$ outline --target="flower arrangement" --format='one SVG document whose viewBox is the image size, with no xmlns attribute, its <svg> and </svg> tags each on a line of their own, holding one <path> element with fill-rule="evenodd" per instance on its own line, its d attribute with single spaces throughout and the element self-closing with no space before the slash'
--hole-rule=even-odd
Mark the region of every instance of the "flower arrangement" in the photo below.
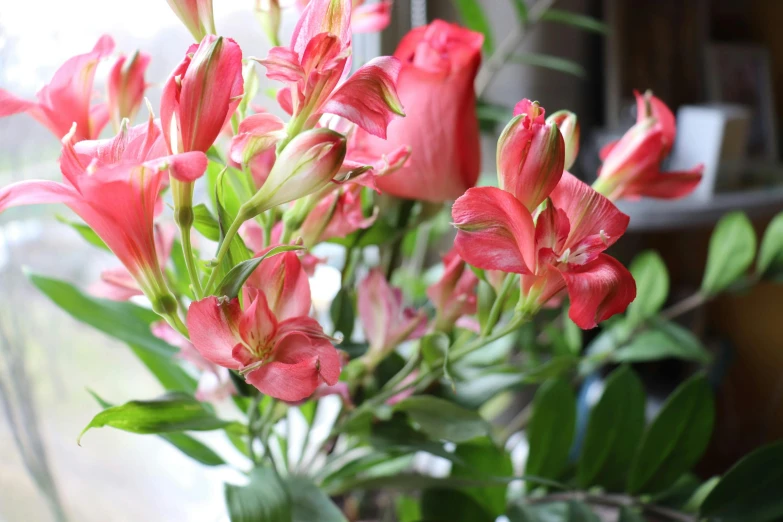
<svg viewBox="0 0 783 522">
<path fill-rule="evenodd" d="M 234 40 L 216 32 L 210 0 L 167 0 L 196 40 L 166 81 L 158 110 L 146 103 L 146 122 L 131 124 L 143 105 L 148 54 L 113 57 L 115 43 L 105 35 L 90 52 L 68 59 L 32 102 L 0 90 L 0 116 L 26 112 L 62 139 L 61 181 L 23 181 L 0 188 L 0 212 L 19 205 L 64 203 L 84 221 L 80 233 L 115 255 L 123 267 L 106 271 L 89 291 L 33 273 L 31 281 L 71 315 L 134 347 L 167 394 L 114 406 L 96 395 L 101 410 L 83 431 L 106 426 L 142 434 L 158 434 L 204 465 L 226 465 L 225 459 L 189 432 L 220 430 L 245 458 L 246 484 L 226 484 L 226 504 L 231 521 L 355 520 L 378 512 L 362 491 L 398 491 L 388 515 L 400 521 L 427 520 L 598 520 L 595 507 L 614 509 L 622 520 L 751 520 L 740 515 L 754 509 L 759 522 L 783 514 L 780 503 L 765 504 L 739 483 L 749 473 L 777 473 L 783 463 L 780 444 L 759 450 L 722 478 L 694 485 L 674 507 L 663 498 L 696 463 L 708 443 L 714 417 L 711 389 L 701 373 L 682 383 L 646 428 L 644 388 L 627 363 L 669 355 L 704 363 L 709 357 L 693 334 L 670 320 L 738 282 L 755 257 L 755 235 L 743 215 L 728 215 L 716 229 L 702 290 L 687 302 L 660 312 L 669 292 L 665 264 L 653 253 L 642 254 L 629 269 L 605 251 L 622 238 L 630 221 L 614 202 L 638 197 L 677 198 L 690 194 L 701 178 L 701 166 L 686 172 L 661 172 L 677 131 L 673 114 L 652 93 L 637 94 L 638 121 L 620 140 L 601 151 L 603 164 L 592 187 L 569 173 L 579 150 L 579 119 L 570 111 L 547 112 L 537 101 L 520 100 L 497 143 L 497 186 L 479 186 L 479 138 L 474 81 L 480 65 L 484 35 L 440 20 L 412 30 L 393 54 L 354 65 L 351 59 L 352 32 L 377 31 L 389 23 L 391 1 L 312 0 L 296 2 L 301 15 L 287 45 L 279 45 L 280 5 L 276 0 L 257 0 L 254 11 L 274 46 L 265 58 L 249 57 Z M 343 247 L 341 282 L 327 315 L 314 313 L 311 285 L 323 242 Z M 578 422 L 573 385 L 608 364 L 621 364 L 607 377 L 601 397 Z M 753 278 L 773 276 L 783 263 L 779 218 L 766 235 Z M 498 400 L 521 385 L 538 385 L 533 402 L 508 421 L 498 421 Z M 285 119 L 255 106 L 258 63 L 279 87 L 275 100 Z M 425 275 L 409 244 L 434 244 L 439 239 L 444 257 Z M 98 62 L 112 59 L 105 101 L 96 102 L 92 83 Z M 306 427 L 299 460 L 287 458 L 294 416 Z M 415 454 L 435 455 L 451 465 L 445 477 L 417 464 Z M 515 469 L 509 450 L 524 433 L 530 449 L 524 469 Z M 603 324 L 605 330 L 584 350 L 581 331 Z M 319 412 L 334 410 L 325 432 L 316 428 Z M 114 137 L 99 138 L 110 121 Z"/>
</svg>

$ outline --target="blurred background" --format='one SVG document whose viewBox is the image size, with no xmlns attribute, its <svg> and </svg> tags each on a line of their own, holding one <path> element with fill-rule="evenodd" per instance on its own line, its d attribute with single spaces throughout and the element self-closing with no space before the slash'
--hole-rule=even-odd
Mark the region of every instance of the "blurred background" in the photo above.
<svg viewBox="0 0 783 522">
<path fill-rule="evenodd" d="M 407 30 L 437 17 L 491 28 L 494 49 L 507 50 L 505 59 L 479 80 L 484 146 L 484 170 L 493 177 L 495 141 L 515 102 L 524 97 L 536 99 L 550 112 L 563 108 L 577 112 L 582 126 L 582 148 L 574 173 L 589 181 L 595 177 L 600 146 L 620 136 L 635 120 L 633 90 L 651 89 L 678 114 L 678 139 L 670 160 L 670 169 L 705 163 L 705 180 L 695 195 L 677 202 L 639 201 L 620 205 L 631 217 L 630 230 L 614 254 L 625 261 L 646 247 L 659 250 L 671 272 L 673 301 L 699 288 L 709 235 L 717 219 L 733 209 L 747 212 L 760 232 L 783 206 L 783 169 L 779 160 L 779 107 L 783 107 L 783 34 L 778 30 L 783 4 L 777 0 L 526 0 L 530 13 L 561 12 L 567 15 L 534 18 L 520 25 L 513 0 L 482 0 L 486 21 L 467 14 L 460 0 L 395 0 L 392 25 L 382 34 L 356 36 L 355 64 L 392 51 Z M 76 445 L 75 437 L 98 409 L 85 385 L 114 402 L 157 395 L 162 390 L 126 347 L 76 322 L 32 288 L 23 275 L 24 267 L 86 287 L 113 261 L 56 221 L 69 211 L 54 206 L 15 209 L 0 215 L 0 521 L 54 520 L 48 501 L 56 500 L 74 521 L 218 521 L 224 515 L 222 482 L 231 478 L 224 469 L 201 467 L 159 439 L 106 430 L 88 434 L 84 448 Z M 721 472 L 752 448 L 783 436 L 783 340 L 780 317 L 783 289 L 763 282 L 743 292 L 724 296 L 683 318 L 688 327 L 700 334 L 716 356 L 712 377 L 719 384 L 717 429 L 702 467 L 705 473 Z M 101 34 L 110 33 L 125 54 L 140 49 L 154 56 L 146 77 L 154 84 L 147 94 L 156 108 L 161 86 L 193 40 L 163 0 L 120 2 L 89 0 L 19 2 L 0 0 L 0 87 L 30 100 L 65 59 L 90 49 Z M 46 129 L 24 114 L 0 120 L 0 185 L 31 178 L 58 179 L 59 143 Z M 236 39 L 247 56 L 265 56 L 269 48 L 252 14 L 253 0 L 215 0 L 217 30 Z M 663 360 L 640 367 L 649 387 L 664 396 L 689 370 L 683 363 Z M 294 9 L 286 10 L 281 33 L 285 42 L 297 15 Z M 276 106 L 261 94 L 256 103 L 270 107 Z M 234 448 L 217 446 L 228 459 Z M 106 72 L 98 71 L 98 90 Z M 271 86 L 263 77 L 261 92 Z"/>
</svg>

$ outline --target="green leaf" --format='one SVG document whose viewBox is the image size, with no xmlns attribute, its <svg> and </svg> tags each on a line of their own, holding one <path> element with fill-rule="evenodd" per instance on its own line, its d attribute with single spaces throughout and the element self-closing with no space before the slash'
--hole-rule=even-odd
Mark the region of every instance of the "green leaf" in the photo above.
<svg viewBox="0 0 783 522">
<path fill-rule="evenodd" d="M 232 298 L 236 298 L 245 282 L 264 259 L 272 257 L 281 253 L 293 251 L 303 250 L 303 246 L 293 245 L 281 245 L 271 249 L 261 256 L 243 261 L 235 265 L 218 284 L 217 288 L 216 295 Z"/>
<path fill-rule="evenodd" d="M 725 215 L 717 224 L 710 239 L 707 263 L 701 289 L 706 295 L 715 295 L 730 285 L 747 271 L 754 259 L 756 248 L 756 236 L 751 223 L 744 213 L 737 211 Z"/>
<path fill-rule="evenodd" d="M 592 17 L 558 9 L 549 9 L 542 14 L 540 21 L 546 21 L 565 24 L 589 31 L 595 32 L 601 34 L 608 34 L 608 27 L 604 23 Z"/>
<path fill-rule="evenodd" d="M 206 466 L 217 466 L 226 464 L 222 458 L 210 448 L 203 443 L 192 437 L 183 433 L 167 433 L 159 436 L 174 446 L 187 456 Z"/>
<path fill-rule="evenodd" d="M 90 244 L 106 251 L 111 251 L 105 243 L 90 227 L 85 224 L 71 221 L 64 217 L 59 215 L 55 216 L 58 221 L 71 227 Z"/>
<path fill-rule="evenodd" d="M 217 220 L 208 209 L 205 204 L 199 204 L 193 207 L 194 219 L 193 225 L 196 230 L 209 240 L 217 242 L 220 238 L 220 227 Z"/>
<path fill-rule="evenodd" d="M 533 412 L 528 427 L 529 454 L 524 474 L 556 479 L 560 475 L 566 464 L 575 433 L 576 405 L 576 400 L 569 384 L 563 380 L 548 380 L 537 390 L 533 403 Z"/>
<path fill-rule="evenodd" d="M 661 257 L 656 251 L 648 250 L 637 255 L 631 263 L 629 269 L 636 283 L 637 291 L 637 298 L 628 306 L 627 313 L 628 321 L 634 327 L 656 314 L 661 308 L 667 299 L 669 291 L 669 276 L 666 266 Z"/>
<path fill-rule="evenodd" d="M 641 514 L 638 511 L 631 507 L 623 506 L 620 511 L 618 522 L 645 522 L 645 520 Z"/>
<path fill-rule="evenodd" d="M 783 440 L 756 450 L 743 458 L 730 469 L 710 493 L 701 506 L 700 516 L 722 522 L 769 522 L 780 520 L 783 515 L 783 498 L 781 486 L 783 482 Z"/>
<path fill-rule="evenodd" d="M 398 522 L 419 522 L 421 519 L 421 511 L 419 501 L 415 497 L 408 495 L 398 495 L 395 502 L 395 512 Z"/>
<path fill-rule="evenodd" d="M 440 361 L 441 366 L 444 371 L 444 376 L 451 385 L 452 391 L 455 390 L 455 383 L 450 369 L 449 350 L 450 342 L 448 336 L 440 332 L 433 332 L 422 337 L 420 341 L 420 348 L 422 356 L 425 362 L 432 368 Z"/>
<path fill-rule="evenodd" d="M 587 76 L 586 70 L 578 63 L 556 56 L 537 53 L 522 53 L 511 56 L 510 62 L 544 68 L 573 75 L 582 78 Z"/>
<path fill-rule="evenodd" d="M 477 502 L 475 498 L 459 490 L 453 489 L 428 489 L 423 492 L 421 502 L 422 520 L 436 522 L 442 521 L 457 522 L 494 522 L 497 517 L 488 512 Z"/>
<path fill-rule="evenodd" d="M 451 477 L 477 478 L 486 477 L 513 476 L 513 467 L 510 455 L 502 448 L 497 447 L 489 438 L 473 442 L 456 445 L 455 454 L 462 462 L 453 464 L 451 472 Z M 489 486 L 478 486 L 461 488 L 464 492 L 471 496 L 490 514 L 495 518 L 503 514 L 506 510 L 506 495 L 507 487 Z"/>
<path fill-rule="evenodd" d="M 433 439 L 442 439 L 457 443 L 465 442 L 490 433 L 490 426 L 478 413 L 464 408 L 446 400 L 430 396 L 411 396 L 396 404 L 393 409 L 406 413 L 412 421 L 419 425 L 420 429 Z"/>
<path fill-rule="evenodd" d="M 612 359 L 616 362 L 639 362 L 672 358 L 695 361 L 704 364 L 710 361 L 710 356 L 698 338 L 690 331 L 674 323 L 668 322 L 660 322 L 653 329 L 645 330 L 638 334 L 628 343 L 614 352 Z"/>
<path fill-rule="evenodd" d="M 527 6 L 524 0 L 511 0 L 514 7 L 517 15 L 518 21 L 521 25 L 525 25 L 528 20 L 528 11 Z"/>
<path fill-rule="evenodd" d="M 707 379 L 702 375 L 696 375 L 678 387 L 665 403 L 660 412 L 644 434 L 630 469 L 627 486 L 627 490 L 630 494 L 659 492 L 672 484 L 685 472 L 693 467 L 704 452 L 710 439 L 714 420 L 714 399 Z"/>
<path fill-rule="evenodd" d="M 577 482 L 583 490 L 593 486 L 601 486 L 611 491 L 616 491 L 622 488 L 628 468 L 643 432 L 645 421 L 645 395 L 643 385 L 633 371 L 628 367 L 621 367 L 613 372 L 606 380 L 604 390 L 600 399 L 590 413 L 583 445 L 577 467 Z"/>
<path fill-rule="evenodd" d="M 350 341 L 352 336 L 356 321 L 355 312 L 355 297 L 353 289 L 349 287 L 344 287 L 340 289 L 332 302 L 330 309 L 330 315 L 334 326 L 335 332 L 340 331 L 343 335 L 344 339 Z"/>
<path fill-rule="evenodd" d="M 130 343 L 128 346 L 139 359 L 149 370 L 153 374 L 166 391 L 180 391 L 191 394 L 195 393 L 198 383 L 193 377 L 180 367 L 179 367 L 171 356 L 162 356 L 148 351 Z"/>
<path fill-rule="evenodd" d="M 756 271 L 759 276 L 779 276 L 783 269 L 783 213 L 776 215 L 767 227 L 764 234 L 759 251 L 756 267 Z"/>
<path fill-rule="evenodd" d="M 470 29 L 482 33 L 484 37 L 483 49 L 485 53 L 490 54 L 494 51 L 494 46 L 491 26 L 481 5 L 479 0 L 453 0 L 453 4 L 457 10 L 463 24 Z"/>
<path fill-rule="evenodd" d="M 683 507 L 683 510 L 687 512 L 691 512 L 695 513 L 699 511 L 704 501 L 721 480 L 720 477 L 712 477 L 697 488 L 688 500 Z"/>
<path fill-rule="evenodd" d="M 114 406 L 106 409 L 96 415 L 79 435 L 77 443 L 88 430 L 107 426 L 138 434 L 154 434 L 187 431 L 204 431 L 224 428 L 232 423 L 218 418 L 201 403 L 189 395 L 181 393 L 171 393 L 159 399 L 147 401 L 132 401 L 119 406 Z"/>
<path fill-rule="evenodd" d="M 213 173 L 217 167 L 212 167 L 216 163 L 210 163 L 207 170 L 207 175 L 210 185 L 214 185 L 214 200 L 216 208 L 219 227 L 219 236 L 218 249 L 222 243 L 229 228 L 238 214 L 241 205 L 241 201 L 236 191 L 228 181 L 226 175 L 227 167 L 223 168 L 217 174 Z M 242 240 L 237 233 L 233 238 L 227 254 L 219 267 L 215 267 L 224 278 L 235 265 L 252 258 Z"/>
<path fill-rule="evenodd" d="M 514 505 L 509 512 L 508 515 L 510 522 L 600 522 L 600 519 L 592 512 L 588 506 L 582 503 L 573 501 L 561 502 L 539 503 L 530 505 L 526 505 L 520 502 Z"/>
<path fill-rule="evenodd" d="M 329 497 L 308 478 L 299 476 L 289 476 L 286 480 L 288 489 L 291 497 L 293 513 L 292 522 L 347 522 L 346 518 Z M 259 520 L 268 520 L 264 518 Z"/>
<path fill-rule="evenodd" d="M 484 280 L 480 280 L 477 287 L 477 315 L 481 329 L 485 331 L 486 326 L 491 309 L 496 299 L 496 294 L 492 286 Z"/>
<path fill-rule="evenodd" d="M 286 485 L 272 469 L 259 467 L 252 470 L 250 474 L 250 483 L 246 486 L 238 486 L 226 484 L 224 490 L 227 509 L 231 522 L 293 522 L 293 511 L 291 495 Z"/>
</svg>

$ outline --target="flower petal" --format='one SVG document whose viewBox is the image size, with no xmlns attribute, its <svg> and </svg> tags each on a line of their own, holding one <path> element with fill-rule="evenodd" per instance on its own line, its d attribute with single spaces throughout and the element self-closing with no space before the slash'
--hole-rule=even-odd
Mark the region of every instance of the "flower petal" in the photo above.
<svg viewBox="0 0 783 522">
<path fill-rule="evenodd" d="M 297 53 L 285 47 L 274 47 L 270 50 L 266 59 L 258 60 L 259 63 L 266 67 L 267 71 L 266 75 L 269 79 L 283 82 L 294 83 L 301 81 L 305 79 L 304 71 L 300 63 L 300 59 Z"/>
<path fill-rule="evenodd" d="M 255 288 L 264 293 L 270 309 L 280 322 L 293 317 L 308 316 L 311 305 L 311 295 L 308 277 L 303 268 L 298 256 L 295 252 L 285 252 L 263 260 L 247 281 L 247 287 Z"/>
<path fill-rule="evenodd" d="M 216 297 L 212 296 L 192 303 L 189 308 L 186 320 L 191 341 L 204 358 L 221 366 L 233 369 L 241 369 L 241 364 L 233 358 L 232 354 L 234 347 L 239 341 L 234 331 L 242 313 L 238 299 L 233 299 L 229 301 L 220 300 Z"/>
<path fill-rule="evenodd" d="M 358 70 L 334 92 L 323 108 L 323 112 L 341 116 L 358 125 L 371 134 L 385 139 L 387 128 L 395 115 L 404 116 L 404 111 L 396 90 L 396 84 L 402 63 L 396 58 L 385 55 L 372 60 Z"/>
<path fill-rule="evenodd" d="M 354 33 L 367 33 L 383 31 L 391 22 L 391 13 L 393 2 L 390 0 L 382 0 L 376 3 L 359 5 L 354 7 L 351 18 L 351 28 Z"/>
<path fill-rule="evenodd" d="M 319 0 L 309 2 L 302 12 L 293 32 L 290 48 L 301 56 L 309 42 L 319 34 L 324 33 L 330 33 L 337 36 L 343 46 L 349 46 L 351 39 L 351 27 L 350 27 L 352 0 Z"/>
<path fill-rule="evenodd" d="M 637 106 L 637 122 L 641 122 L 648 117 L 652 117 L 656 119 L 662 134 L 663 152 L 663 156 L 667 156 L 671 149 L 675 140 L 676 134 L 676 123 L 675 116 L 666 104 L 658 98 L 653 95 L 650 90 L 642 94 L 635 90 L 634 94 L 636 98 Z"/>
<path fill-rule="evenodd" d="M 452 213 L 454 225 L 458 230 L 454 244 L 460 256 L 468 263 L 479 268 L 518 273 L 530 273 L 530 267 L 535 267 L 535 233 L 533 221 L 529 211 L 512 194 L 491 186 L 470 189 L 453 204 Z"/>
<path fill-rule="evenodd" d="M 593 328 L 599 323 L 615 314 L 624 312 L 628 305 L 636 298 L 636 286 L 633 278 L 628 270 L 618 261 L 612 257 L 601 253 L 593 262 L 562 273 L 566 283 L 571 302 L 569 316 L 580 328 L 587 329 Z"/>
<path fill-rule="evenodd" d="M 11 207 L 36 204 L 61 203 L 72 203 L 78 201 L 78 193 L 71 187 L 53 181 L 39 180 L 30 180 L 13 183 L 0 189 L 0 213 Z"/>
<path fill-rule="evenodd" d="M 640 181 L 628 187 L 623 196 L 629 198 L 642 196 L 663 199 L 676 199 L 687 196 L 694 191 L 702 179 L 704 165 L 698 165 L 688 171 L 670 172 L 660 172 L 656 169 L 650 171 L 650 173 L 640 177 Z"/>
</svg>

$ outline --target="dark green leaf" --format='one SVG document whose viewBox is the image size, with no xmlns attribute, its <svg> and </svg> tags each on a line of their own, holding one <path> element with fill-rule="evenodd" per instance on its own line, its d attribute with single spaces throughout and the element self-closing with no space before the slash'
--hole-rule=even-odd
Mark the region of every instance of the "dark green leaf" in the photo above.
<svg viewBox="0 0 783 522">
<path fill-rule="evenodd" d="M 510 522 L 600 522 L 600 519 L 592 512 L 588 506 L 582 503 L 573 501 L 561 502 L 540 503 L 529 505 L 518 503 L 513 506 L 508 514 Z"/>
<path fill-rule="evenodd" d="M 637 298 L 628 306 L 627 315 L 630 324 L 634 327 L 656 314 L 661 308 L 667 299 L 669 290 L 669 278 L 666 266 L 659 254 L 655 251 L 649 250 L 636 256 L 630 265 L 629 269 L 636 283 L 637 291 Z"/>
<path fill-rule="evenodd" d="M 489 54 L 493 53 L 494 45 L 491 26 L 488 20 L 479 0 L 452 0 L 458 12 L 461 20 L 466 27 L 472 30 L 482 33 L 484 37 L 483 51 Z"/>
<path fill-rule="evenodd" d="M 550 9 L 542 14 L 540 20 L 570 25 L 582 29 L 602 34 L 608 34 L 608 29 L 606 24 L 592 17 L 579 14 L 563 10 L 555 9 Z"/>
<path fill-rule="evenodd" d="M 491 309 L 496 299 L 496 293 L 490 284 L 485 281 L 480 280 L 477 287 L 477 315 L 482 332 L 487 330 L 487 323 Z"/>
<path fill-rule="evenodd" d="M 704 501 L 720 481 L 720 477 L 713 477 L 700 485 L 693 493 L 683 507 L 683 510 L 687 512 L 691 512 L 695 513 L 699 511 Z"/>
<path fill-rule="evenodd" d="M 188 395 L 180 393 L 171 393 L 159 399 L 147 401 L 132 401 L 119 406 L 114 406 L 106 409 L 96 415 L 82 432 L 77 440 L 78 443 L 84 433 L 92 428 L 98 428 L 107 426 L 134 433 L 145 434 L 155 434 L 186 431 L 200 431 L 220 429 L 229 426 L 230 422 L 219 419 L 200 402 Z"/>
<path fill-rule="evenodd" d="M 646 330 L 638 334 L 628 343 L 613 353 L 612 359 L 616 362 L 639 362 L 671 358 L 675 358 L 705 363 L 710 362 L 710 355 L 696 336 L 688 330 L 674 323 L 668 322 L 661 322 L 652 329 Z"/>
<path fill-rule="evenodd" d="M 197 381 L 193 377 L 180 367 L 179 367 L 171 356 L 163 356 L 148 351 L 130 343 L 128 346 L 139 359 L 158 380 L 165 390 L 170 391 L 180 391 L 191 394 L 195 393 L 197 386 Z"/>
<path fill-rule="evenodd" d="M 556 56 L 543 54 L 521 53 L 511 57 L 510 62 L 544 68 L 573 75 L 583 79 L 587 74 L 586 70 L 578 63 Z"/>
<path fill-rule="evenodd" d="M 329 497 L 308 478 L 299 476 L 290 476 L 286 480 L 292 503 L 293 514 L 291 522 L 347 522 L 346 518 Z M 268 519 L 257 519 L 266 521 Z"/>
<path fill-rule="evenodd" d="M 636 510 L 631 507 L 625 506 L 620 509 L 620 513 L 619 517 L 618 522 L 645 522 L 645 520 L 641 514 Z"/>
<path fill-rule="evenodd" d="M 332 302 L 330 309 L 330 315 L 334 326 L 335 332 L 341 332 L 345 340 L 350 340 L 352 336 L 356 320 L 355 313 L 355 298 L 353 289 L 344 287 L 340 289 Z"/>
<path fill-rule="evenodd" d="M 285 484 L 279 477 L 276 472 L 268 468 L 254 468 L 250 474 L 250 483 L 246 486 L 225 485 L 225 497 L 227 509 L 231 522 L 294 522 L 291 496 Z"/>
<path fill-rule="evenodd" d="M 709 442 L 714 419 L 714 400 L 709 384 L 703 375 L 696 375 L 684 383 L 667 399 L 660 412 L 644 434 L 630 469 L 627 486 L 627 491 L 632 494 L 643 493 L 654 493 L 662 490 L 673 483 L 696 463 L 706 448 Z"/>
<path fill-rule="evenodd" d="M 700 512 L 701 516 L 721 522 L 770 522 L 780 520 L 783 516 L 783 443 L 783 440 L 756 450 L 742 459 L 728 471 L 703 502 Z"/>
<path fill-rule="evenodd" d="M 471 496 L 459 490 L 453 489 L 428 489 L 423 492 L 421 502 L 422 520 L 430 522 L 494 522 L 497 517 L 488 512 Z"/>
<path fill-rule="evenodd" d="M 706 295 L 714 295 L 725 289 L 743 275 L 751 265 L 755 256 L 756 246 L 756 236 L 751 223 L 744 213 L 737 211 L 725 215 L 717 224 L 710 239 L 707 263 L 701 289 Z"/>
<path fill-rule="evenodd" d="M 480 436 L 489 434 L 490 426 L 478 413 L 464 408 L 446 400 L 430 396 L 412 396 L 394 405 L 394 410 L 404 412 L 419 426 L 422 431 L 434 439 L 442 439 L 457 443 L 465 442 Z"/>
<path fill-rule="evenodd" d="M 456 447 L 455 454 L 463 462 L 452 464 L 451 477 L 475 478 L 488 477 L 513 476 L 513 468 L 510 455 L 502 448 L 497 447 L 489 438 L 474 442 L 461 444 Z M 493 515 L 493 519 L 503 514 L 506 510 L 506 487 L 488 486 L 464 487 L 463 491 L 474 498 L 487 512 Z"/>
<path fill-rule="evenodd" d="M 537 390 L 533 403 L 533 411 L 528 428 L 529 454 L 525 470 L 525 474 L 556 479 L 563 470 L 568 460 L 568 455 L 573 441 L 575 430 L 576 406 L 576 400 L 569 384 L 563 380 L 548 380 Z"/>
<path fill-rule="evenodd" d="M 783 213 L 776 215 L 767 227 L 762 240 L 756 266 L 756 271 L 759 276 L 779 276 L 783 269 Z"/>
<path fill-rule="evenodd" d="M 217 242 L 220 238 L 220 227 L 217 220 L 204 204 L 199 204 L 193 207 L 194 219 L 193 227 L 200 233 L 209 240 Z"/>
<path fill-rule="evenodd" d="M 105 243 L 90 227 L 83 223 L 73 222 L 62 216 L 58 215 L 55 218 L 60 222 L 70 226 L 90 244 L 106 251 L 111 251 Z"/>
<path fill-rule="evenodd" d="M 217 285 L 216 295 L 232 298 L 237 297 L 241 288 L 253 272 L 263 260 L 281 253 L 300 250 L 304 248 L 297 245 L 281 245 L 271 249 L 261 256 L 246 260 L 239 263 L 234 266 Z"/>
<path fill-rule="evenodd" d="M 562 489 L 568 489 L 563 484 L 543 478 L 530 476 L 512 477 L 489 477 L 480 479 L 447 477 L 441 478 L 416 473 L 400 472 L 387 475 L 374 475 L 366 477 L 358 477 L 353 480 L 340 483 L 338 487 L 329 486 L 328 491 L 332 493 L 342 493 L 350 491 L 383 489 L 403 491 L 409 491 L 430 488 L 455 488 L 485 486 L 495 485 L 500 488 L 514 481 L 523 481 L 531 485 Z"/>
<path fill-rule="evenodd" d="M 645 415 L 645 395 L 642 383 L 629 367 L 620 367 L 607 378 L 602 396 L 590 413 L 580 458 L 577 467 L 577 480 L 580 487 L 586 489 L 592 486 L 602 486 L 612 491 L 620 490 L 624 482 L 626 473 L 644 429 Z"/>
<path fill-rule="evenodd" d="M 419 522 L 421 519 L 421 512 L 419 500 L 409 495 L 400 495 L 396 497 L 395 506 L 396 517 L 399 522 Z"/>
<path fill-rule="evenodd" d="M 451 371 L 449 357 L 449 348 L 450 342 L 448 336 L 440 332 L 436 332 L 425 335 L 420 341 L 420 348 L 423 359 L 433 369 L 438 362 L 444 371 L 444 376 L 451 385 L 453 391 L 455 386 Z"/>
</svg>

